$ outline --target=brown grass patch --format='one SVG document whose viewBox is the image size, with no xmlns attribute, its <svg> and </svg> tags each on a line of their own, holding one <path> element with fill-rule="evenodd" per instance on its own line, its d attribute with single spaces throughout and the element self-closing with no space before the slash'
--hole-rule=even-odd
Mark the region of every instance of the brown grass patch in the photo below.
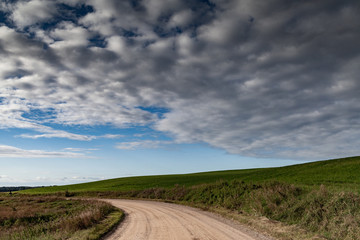
<svg viewBox="0 0 360 240">
<path fill-rule="evenodd" d="M 69 237 L 77 231 L 87 229 L 95 225 L 104 219 L 116 209 L 108 203 L 92 200 L 70 200 L 58 197 L 38 197 L 22 196 L 18 195 L 13 197 L 0 197 L 0 239 L 37 239 L 45 237 L 48 239 L 64 239 Z"/>
</svg>

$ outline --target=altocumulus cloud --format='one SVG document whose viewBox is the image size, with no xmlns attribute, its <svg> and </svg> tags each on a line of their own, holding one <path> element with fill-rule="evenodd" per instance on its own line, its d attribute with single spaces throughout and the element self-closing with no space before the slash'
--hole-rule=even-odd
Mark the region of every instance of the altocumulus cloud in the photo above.
<svg viewBox="0 0 360 240">
<path fill-rule="evenodd" d="M 33 0 L 29 1 L 3 1 L 0 5 L 0 58 L 0 128 L 20 128 L 38 131 L 39 135 L 21 135 L 28 138 L 61 137 L 80 140 L 91 140 L 93 136 L 82 136 L 46 127 L 46 123 L 69 125 L 110 125 L 121 128 L 131 126 L 150 126 L 173 137 L 177 143 L 204 142 L 232 153 L 245 156 L 312 159 L 346 156 L 359 154 L 360 136 L 360 57 L 358 44 L 360 40 L 360 2 L 355 0 L 303 1 L 274 0 L 264 1 L 239 0 L 187 1 L 172 0 L 126 1 L 107 0 L 101 1 L 68 0 L 50 1 Z M 145 110 L 146 106 L 169 109 L 161 115 Z M 149 142 L 118 144 L 121 149 L 150 144 Z M 27 114 L 40 110 L 46 117 L 32 120 Z"/>
</svg>

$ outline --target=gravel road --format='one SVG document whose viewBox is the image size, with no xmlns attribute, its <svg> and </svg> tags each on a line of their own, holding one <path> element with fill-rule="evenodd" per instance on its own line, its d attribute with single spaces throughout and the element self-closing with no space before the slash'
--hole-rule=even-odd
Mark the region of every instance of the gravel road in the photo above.
<svg viewBox="0 0 360 240">
<path fill-rule="evenodd" d="M 122 224 L 110 235 L 105 238 L 107 240 L 193 240 L 260 240 L 269 239 L 258 234 L 251 232 L 243 227 L 232 222 L 224 219 L 214 214 L 197 209 L 179 205 L 159 202 L 149 201 L 129 200 L 109 199 L 104 200 L 125 211 L 126 217 Z"/>
</svg>

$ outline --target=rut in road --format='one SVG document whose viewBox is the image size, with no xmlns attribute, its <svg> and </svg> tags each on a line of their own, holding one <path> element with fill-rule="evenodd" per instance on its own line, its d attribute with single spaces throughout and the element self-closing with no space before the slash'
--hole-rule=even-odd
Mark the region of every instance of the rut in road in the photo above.
<svg viewBox="0 0 360 240">
<path fill-rule="evenodd" d="M 126 217 L 124 221 L 106 240 L 261 240 L 269 239 L 259 234 L 251 233 L 242 229 L 233 224 L 226 223 L 210 214 L 194 208 L 173 204 L 149 201 L 131 200 L 109 199 L 104 200 L 125 211 Z"/>
</svg>

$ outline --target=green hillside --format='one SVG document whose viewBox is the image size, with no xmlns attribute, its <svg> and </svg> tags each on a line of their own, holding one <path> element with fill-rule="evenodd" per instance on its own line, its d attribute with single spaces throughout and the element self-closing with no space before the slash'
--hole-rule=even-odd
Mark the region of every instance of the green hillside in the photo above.
<svg viewBox="0 0 360 240">
<path fill-rule="evenodd" d="M 223 211 L 240 216 L 264 216 L 269 219 L 279 221 L 290 226 L 297 226 L 284 232 L 282 228 L 278 230 L 270 226 L 267 231 L 277 239 L 292 239 L 296 240 L 309 239 L 358 239 L 360 232 L 360 156 L 340 159 L 322 161 L 276 168 L 253 169 L 209 172 L 190 174 L 134 177 L 122 178 L 72 185 L 29 189 L 20 192 L 39 194 L 46 193 L 70 196 L 121 198 L 155 199 L 164 201 L 179 202 L 192 206 Z M 263 232 L 263 223 L 258 221 L 251 221 L 259 230 Z M 244 223 L 248 224 L 249 218 L 245 217 Z M 299 226 L 302 230 L 294 231 Z M 312 238 L 316 236 L 322 236 L 323 238 Z"/>
<path fill-rule="evenodd" d="M 119 178 L 73 185 L 46 187 L 26 190 L 21 192 L 32 193 L 48 193 L 68 190 L 73 192 L 90 191 L 120 191 L 139 190 L 156 187 L 166 188 L 170 188 L 176 185 L 185 186 L 190 186 L 215 182 L 219 180 L 231 180 L 235 179 L 247 182 L 252 182 L 277 181 L 289 183 L 293 183 L 300 186 L 310 186 L 322 184 L 334 189 L 341 190 L 347 190 L 356 192 L 360 192 L 360 157 L 352 157 L 348 158 L 322 161 L 283 167 L 256 169 L 209 172 L 190 174 L 168 175 L 133 177 Z"/>
</svg>

